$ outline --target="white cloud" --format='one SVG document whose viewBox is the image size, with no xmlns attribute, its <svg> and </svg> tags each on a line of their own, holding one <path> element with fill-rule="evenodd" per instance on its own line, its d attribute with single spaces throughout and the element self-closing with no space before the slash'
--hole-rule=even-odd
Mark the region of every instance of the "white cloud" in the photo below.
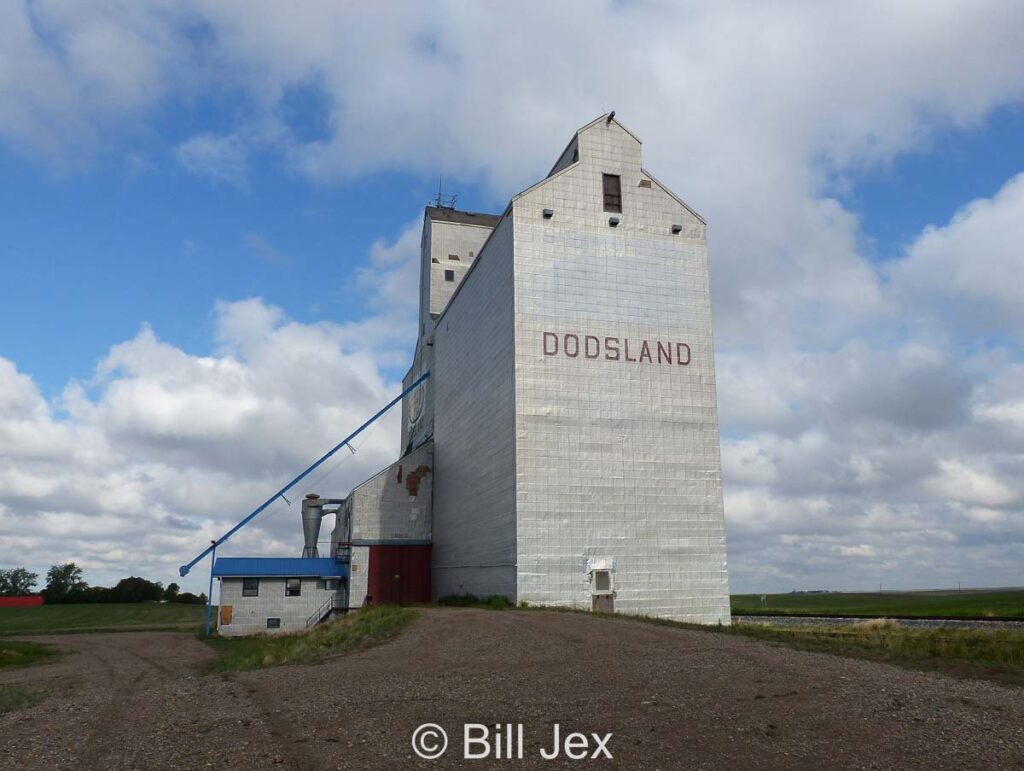
<svg viewBox="0 0 1024 771">
<path fill-rule="evenodd" d="M 177 147 L 176 154 L 179 161 L 188 171 L 202 176 L 206 176 L 215 181 L 242 187 L 247 183 L 250 148 L 242 138 L 236 135 L 221 136 L 205 133 L 190 138 Z"/>
<path fill-rule="evenodd" d="M 1024 172 L 1010 179 L 993 198 L 976 200 L 963 207 L 946 226 L 929 226 L 910 246 L 906 258 L 892 265 L 892 278 L 898 296 L 908 304 L 920 304 L 954 335 L 1003 334 L 1024 342 L 1024 229 Z"/>
<path fill-rule="evenodd" d="M 355 346 L 353 333 L 343 325 L 295 323 L 276 308 L 256 298 L 216 304 L 216 355 L 196 357 L 160 340 L 154 330 L 145 325 L 134 338 L 111 347 L 90 383 L 70 383 L 58 404 L 47 404 L 30 378 L 0 357 L 0 457 L 7 461 L 0 465 L 0 564 L 25 564 L 41 572 L 53 561 L 73 559 L 87 568 L 87 579 L 103 583 L 133 572 L 168 581 L 175 580 L 177 566 L 240 518 L 392 398 L 401 386 L 381 373 L 395 363 L 392 351 L 377 354 L 373 337 Z M 316 472 L 292 500 L 312 488 L 339 495 L 394 459 L 398 449 L 398 413 L 391 413 L 354 442 L 357 453 L 341 452 Z M 297 510 L 279 500 L 253 525 L 230 542 L 234 553 L 291 553 L 302 547 Z M 387 286 L 390 263 L 377 274 Z M 202 582 L 193 577 L 189 585 L 199 592 Z"/>
</svg>

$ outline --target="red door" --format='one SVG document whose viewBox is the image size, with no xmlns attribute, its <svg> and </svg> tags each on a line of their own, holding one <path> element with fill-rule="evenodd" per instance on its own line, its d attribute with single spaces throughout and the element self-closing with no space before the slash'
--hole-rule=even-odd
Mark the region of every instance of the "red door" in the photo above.
<svg viewBox="0 0 1024 771">
<path fill-rule="evenodd" d="M 371 546 L 369 556 L 368 593 L 374 604 L 396 604 L 425 603 L 430 601 L 430 585 L 431 547 L 427 545 L 415 546 Z"/>
</svg>

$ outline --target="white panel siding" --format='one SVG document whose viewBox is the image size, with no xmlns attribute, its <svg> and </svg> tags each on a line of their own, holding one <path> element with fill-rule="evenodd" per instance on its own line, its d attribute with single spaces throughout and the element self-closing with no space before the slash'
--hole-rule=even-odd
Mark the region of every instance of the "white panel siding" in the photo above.
<svg viewBox="0 0 1024 771">
<path fill-rule="evenodd" d="M 349 608 L 355 608 L 362 607 L 368 591 L 369 547 L 353 547 L 351 554 L 349 586 Z"/>
<path fill-rule="evenodd" d="M 429 310 L 431 314 L 439 314 L 444 311 L 455 290 L 462 281 L 491 232 L 490 228 L 481 226 L 441 221 L 432 221 L 430 227 L 430 253 L 424 265 L 430 270 L 429 293 Z M 444 280 L 444 270 L 451 270 L 454 274 L 454 281 L 450 282 Z M 437 258 L 439 263 L 435 264 L 430 261 L 429 257 Z M 450 254 L 458 257 L 458 261 L 450 259 Z"/>
<path fill-rule="evenodd" d="M 353 490 L 348 497 L 346 507 L 352 523 L 351 541 L 385 541 L 394 540 L 429 541 L 431 537 L 431 506 L 434 481 L 433 462 L 433 443 L 427 443 L 382 471 Z"/>
<path fill-rule="evenodd" d="M 434 355 L 435 441 L 433 592 L 435 597 L 453 593 L 500 594 L 515 598 L 514 443 L 512 267 L 512 227 L 508 217 L 499 224 L 480 259 L 436 326 Z"/>
<path fill-rule="evenodd" d="M 640 143 L 618 126 L 601 120 L 580 134 L 580 163 L 515 199 L 516 458 L 518 599 L 537 603 L 591 607 L 590 570 L 612 569 L 616 612 L 647 614 L 700 623 L 730 623 L 705 227 L 701 221 L 655 183 L 641 188 Z M 603 212 L 602 173 L 621 174 L 622 214 Z M 544 355 L 544 332 L 558 335 L 559 355 Z M 565 334 L 578 335 L 579 354 L 565 356 Z M 658 341 L 672 345 L 672 363 L 658 362 Z M 689 363 L 682 367 L 676 360 L 677 342 L 689 345 Z M 653 361 L 640 361 L 642 340 L 648 341 Z M 619 359 L 615 358 L 604 338 L 618 339 Z M 551 221 L 541 218 L 544 207 L 555 210 Z M 672 235 L 671 225 L 683 224 L 683 233 Z M 608 225 L 612 215 L 622 220 L 616 229 Z"/>
</svg>

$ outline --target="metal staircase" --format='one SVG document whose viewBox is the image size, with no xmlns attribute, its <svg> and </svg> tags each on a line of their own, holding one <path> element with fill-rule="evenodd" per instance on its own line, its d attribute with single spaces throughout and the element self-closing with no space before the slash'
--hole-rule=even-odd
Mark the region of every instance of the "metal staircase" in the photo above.
<svg viewBox="0 0 1024 771">
<path fill-rule="evenodd" d="M 326 599 L 316 611 L 308 617 L 304 627 L 308 628 L 329 619 L 335 611 L 342 608 L 341 597 L 337 592 Z"/>
</svg>

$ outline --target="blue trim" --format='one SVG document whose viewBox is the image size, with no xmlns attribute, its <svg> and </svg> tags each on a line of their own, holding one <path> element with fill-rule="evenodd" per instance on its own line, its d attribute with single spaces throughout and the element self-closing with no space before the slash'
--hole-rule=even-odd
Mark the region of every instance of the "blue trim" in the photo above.
<svg viewBox="0 0 1024 771">
<path fill-rule="evenodd" d="M 330 450 L 319 459 L 237 524 L 187 564 L 180 567 L 179 572 L 182 577 L 186 576 L 196 564 L 219 545 L 223 543 L 236 532 L 247 524 L 276 500 L 323 463 L 389 410 L 403 398 L 431 376 L 429 370 L 424 373 L 405 390 L 340 443 Z"/>
<path fill-rule="evenodd" d="M 348 576 L 348 566 L 329 558 L 272 558 L 250 557 L 222 557 L 216 559 L 213 566 L 212 575 L 222 578 L 227 577 L 298 577 L 340 578 Z"/>
</svg>

